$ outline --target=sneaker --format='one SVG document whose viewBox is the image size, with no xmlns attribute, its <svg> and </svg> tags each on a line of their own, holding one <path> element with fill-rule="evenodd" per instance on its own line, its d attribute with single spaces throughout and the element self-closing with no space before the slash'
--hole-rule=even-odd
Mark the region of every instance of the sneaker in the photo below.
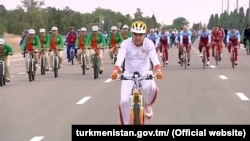
<svg viewBox="0 0 250 141">
<path fill-rule="evenodd" d="M 103 70 L 99 70 L 99 74 L 102 74 L 103 72 Z"/>
<path fill-rule="evenodd" d="M 235 65 L 238 65 L 238 63 L 239 62 L 235 61 Z"/>
<path fill-rule="evenodd" d="M 164 62 L 168 65 L 168 61 Z"/>
<path fill-rule="evenodd" d="M 153 111 L 151 106 L 147 105 L 145 107 L 145 117 L 148 119 L 152 119 L 154 115 L 153 116 Z"/>
<path fill-rule="evenodd" d="M 5 82 L 10 82 L 10 78 L 5 78 Z"/>
<path fill-rule="evenodd" d="M 206 64 L 208 67 L 210 64 L 208 60 Z"/>
</svg>

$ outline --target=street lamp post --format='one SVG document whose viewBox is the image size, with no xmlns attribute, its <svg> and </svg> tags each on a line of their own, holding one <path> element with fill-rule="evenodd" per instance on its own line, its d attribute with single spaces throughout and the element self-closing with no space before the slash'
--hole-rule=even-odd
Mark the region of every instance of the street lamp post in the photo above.
<svg viewBox="0 0 250 141">
<path fill-rule="evenodd" d="M 105 21 L 103 20 L 101 21 L 102 27 L 102 31 L 104 31 L 104 25 Z"/>
</svg>

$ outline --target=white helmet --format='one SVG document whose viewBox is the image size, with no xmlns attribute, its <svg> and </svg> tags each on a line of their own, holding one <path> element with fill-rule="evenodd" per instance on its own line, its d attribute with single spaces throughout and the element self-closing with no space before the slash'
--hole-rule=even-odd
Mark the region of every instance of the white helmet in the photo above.
<svg viewBox="0 0 250 141">
<path fill-rule="evenodd" d="M 0 38 L 0 45 L 3 45 L 5 42 L 3 38 Z"/>
<path fill-rule="evenodd" d="M 98 26 L 93 26 L 92 29 L 92 31 L 98 31 L 99 30 Z"/>
<path fill-rule="evenodd" d="M 113 26 L 112 25 L 111 30 L 117 30 L 119 29 L 115 26 Z"/>
<path fill-rule="evenodd" d="M 33 29 L 29 29 L 28 32 L 30 34 L 35 34 L 35 30 Z"/>
<path fill-rule="evenodd" d="M 124 29 L 128 29 L 129 28 L 128 25 L 123 25 L 122 29 L 123 28 Z"/>
<path fill-rule="evenodd" d="M 39 33 L 45 33 L 47 31 L 43 28 L 42 27 L 39 31 L 41 32 Z"/>
<path fill-rule="evenodd" d="M 79 30 L 82 31 L 86 31 L 88 30 L 84 27 L 83 27 Z"/>
<path fill-rule="evenodd" d="M 134 33 L 146 33 L 147 31 L 146 23 L 145 23 L 142 21 L 136 21 L 132 23 L 131 28 L 131 32 Z"/>
<path fill-rule="evenodd" d="M 55 26 L 54 26 L 50 29 L 53 31 L 57 31 L 59 29 Z"/>
</svg>

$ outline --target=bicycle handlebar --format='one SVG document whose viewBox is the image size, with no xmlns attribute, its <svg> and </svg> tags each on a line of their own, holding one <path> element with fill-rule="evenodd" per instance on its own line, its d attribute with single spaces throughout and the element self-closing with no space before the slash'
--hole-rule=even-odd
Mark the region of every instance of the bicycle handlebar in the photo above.
<svg viewBox="0 0 250 141">
<path fill-rule="evenodd" d="M 118 79 L 119 80 L 134 80 L 132 81 L 139 80 L 137 81 L 146 80 L 153 80 L 151 79 L 156 78 L 155 75 L 151 74 L 147 74 L 142 76 L 130 75 L 123 75 L 123 74 L 119 76 Z"/>
</svg>

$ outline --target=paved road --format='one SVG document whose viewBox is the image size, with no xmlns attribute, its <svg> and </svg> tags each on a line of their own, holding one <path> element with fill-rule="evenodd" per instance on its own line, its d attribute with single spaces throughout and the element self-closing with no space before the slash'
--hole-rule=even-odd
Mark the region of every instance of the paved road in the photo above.
<svg viewBox="0 0 250 141">
<path fill-rule="evenodd" d="M 118 106 L 120 95 L 120 82 L 116 81 L 109 81 L 109 77 L 112 69 L 112 65 L 105 51 L 105 70 L 98 80 L 93 80 L 93 71 L 90 69 L 84 77 L 81 73 L 80 65 L 72 65 L 65 61 L 63 68 L 59 70 L 59 78 L 54 78 L 52 72 L 48 72 L 43 77 L 39 73 L 36 77 L 35 82 L 29 82 L 27 76 L 24 72 L 24 59 L 14 59 L 11 63 L 12 66 L 11 71 L 13 76 L 12 81 L 5 86 L 0 88 L 0 140 L 3 141 L 46 141 L 67 141 L 71 140 L 71 124 L 119 124 L 118 115 Z M 224 49 L 223 59 L 218 66 L 214 66 L 214 60 L 211 61 L 211 65 L 205 69 L 202 68 L 201 57 L 200 59 L 195 46 L 192 52 L 191 65 L 186 70 L 177 63 L 177 48 L 170 48 L 170 54 L 169 65 L 163 69 L 165 78 L 157 83 L 160 89 L 160 93 L 154 107 L 155 118 L 145 123 L 150 124 L 250 124 L 250 104 L 249 100 L 250 96 L 249 80 L 250 76 L 250 67 L 249 62 L 250 56 L 246 55 L 245 50 L 240 49 L 240 57 L 239 64 L 236 68 L 232 69 L 229 59 L 228 52 Z"/>
</svg>

